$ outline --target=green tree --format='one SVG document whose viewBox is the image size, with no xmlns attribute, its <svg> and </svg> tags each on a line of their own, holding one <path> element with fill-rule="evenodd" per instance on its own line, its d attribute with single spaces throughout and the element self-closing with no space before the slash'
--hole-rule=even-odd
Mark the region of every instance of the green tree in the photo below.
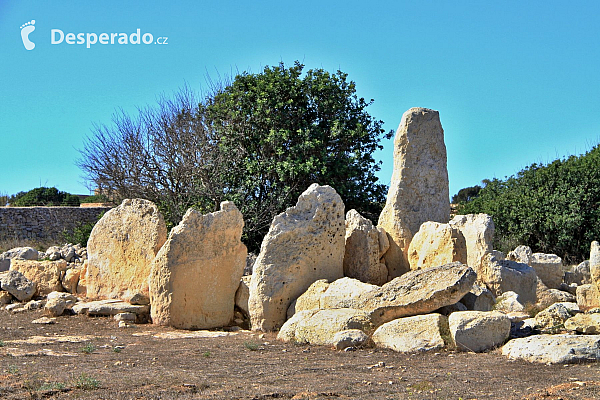
<svg viewBox="0 0 600 400">
<path fill-rule="evenodd" d="M 20 192 L 11 199 L 11 205 L 19 207 L 36 206 L 80 206 L 80 200 L 78 196 L 65 192 L 60 191 L 54 187 L 49 188 L 45 187 L 39 187 L 26 192 Z"/>
<path fill-rule="evenodd" d="M 297 197 L 313 183 L 333 186 L 343 199 L 347 209 L 354 208 L 375 221 L 382 208 L 387 188 L 378 182 L 375 174 L 380 165 L 371 157 L 374 150 L 382 148 L 379 142 L 382 137 L 391 137 L 392 132 L 385 134 L 381 122 L 370 116 L 366 109 L 372 102 L 356 96 L 355 84 L 342 72 L 330 73 L 321 69 L 304 71 L 304 66 L 297 62 L 289 68 L 282 64 L 265 68 L 260 74 L 240 73 L 229 83 L 214 85 L 211 92 L 200 102 L 194 102 L 194 96 L 186 90 L 180 92 L 171 100 L 163 98 L 157 106 L 141 110 L 136 119 L 122 113 L 115 117 L 112 126 L 99 125 L 87 139 L 79 164 L 93 188 L 99 187 L 115 201 L 127 197 L 143 197 L 157 203 L 170 226 L 177 224 L 186 210 L 192 205 L 204 212 L 215 211 L 222 200 L 233 200 L 245 217 L 244 240 L 251 250 L 257 250 L 274 216 L 295 204 Z"/>
<path fill-rule="evenodd" d="M 473 200 L 479 193 L 482 188 L 478 185 L 471 187 L 467 187 L 459 190 L 457 194 L 452 197 L 451 202 L 453 204 L 465 203 Z"/>
<path fill-rule="evenodd" d="M 562 257 L 568 262 L 578 262 L 588 257 L 590 243 L 600 237 L 600 147 L 596 146 L 584 155 L 568 157 L 548 164 L 532 164 L 513 176 L 504 180 L 494 179 L 488 182 L 476 198 L 459 206 L 460 213 L 472 213 L 483 212 L 492 216 L 496 227 L 495 248 L 506 252 L 521 244 L 530 246 L 533 251 L 554 253 Z"/>
</svg>

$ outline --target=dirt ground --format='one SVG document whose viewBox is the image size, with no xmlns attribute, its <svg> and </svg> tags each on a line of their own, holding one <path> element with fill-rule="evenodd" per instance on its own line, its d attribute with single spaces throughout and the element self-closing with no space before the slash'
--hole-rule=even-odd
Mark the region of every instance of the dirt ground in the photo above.
<svg viewBox="0 0 600 400">
<path fill-rule="evenodd" d="M 40 311 L 13 314 L 0 309 L 0 399 L 304 399 L 596 399 L 600 399 L 600 364 L 544 365 L 508 360 L 496 351 L 480 354 L 448 351 L 422 354 L 401 354 L 381 349 L 361 349 L 350 352 L 341 352 L 325 347 L 281 343 L 271 334 L 261 335 L 249 332 L 181 331 L 149 325 L 136 325 L 130 328 L 119 328 L 114 320 L 107 318 L 91 318 L 84 316 L 63 316 L 51 325 L 38 325 L 31 322 L 44 314 Z"/>
</svg>

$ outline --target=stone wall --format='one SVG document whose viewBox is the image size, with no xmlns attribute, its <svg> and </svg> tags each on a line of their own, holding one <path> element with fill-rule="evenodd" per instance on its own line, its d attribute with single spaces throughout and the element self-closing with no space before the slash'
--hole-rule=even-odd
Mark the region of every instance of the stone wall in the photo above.
<svg viewBox="0 0 600 400">
<path fill-rule="evenodd" d="M 13 247 L 25 245 L 36 247 L 41 247 L 60 244 L 65 242 L 62 232 L 66 230 L 71 233 L 76 226 L 91 222 L 95 223 L 101 213 L 108 211 L 111 207 L 0 207 L 0 250 L 6 250 Z"/>
</svg>

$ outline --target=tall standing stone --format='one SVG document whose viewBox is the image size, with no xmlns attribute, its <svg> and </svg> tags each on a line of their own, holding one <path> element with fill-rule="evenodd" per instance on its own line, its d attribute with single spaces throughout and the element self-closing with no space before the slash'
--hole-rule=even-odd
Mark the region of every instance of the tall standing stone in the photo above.
<svg viewBox="0 0 600 400">
<path fill-rule="evenodd" d="M 412 108 L 404 113 L 394 139 L 394 167 L 386 204 L 380 216 L 378 224 L 389 234 L 390 248 L 384 257 L 391 278 L 397 277 L 410 270 L 407 253 L 412 237 L 419 229 L 422 223 L 428 221 L 448 223 L 450 211 L 446 148 L 444 142 L 444 134 L 439 117 L 438 111 L 422 108 Z"/>
<path fill-rule="evenodd" d="M 247 250 L 241 239 L 244 223 L 242 214 L 232 202 L 222 202 L 220 211 L 204 215 L 192 209 L 188 210 L 179 225 L 172 229 L 167 240 L 155 258 L 150 279 L 151 315 L 154 324 L 173 326 L 182 329 L 206 329 L 225 326 L 233 320 L 235 297 L 246 262 Z"/>
<path fill-rule="evenodd" d="M 596 287 L 596 293 L 600 293 L 600 244 L 596 241 L 591 242 L 589 266 L 592 284 Z"/>
<path fill-rule="evenodd" d="M 250 286 L 249 311 L 253 330 L 270 331 L 281 327 L 285 321 L 288 308 L 293 301 L 306 291 L 313 282 L 319 279 L 326 279 L 330 281 L 343 277 L 343 261 L 345 249 L 345 231 L 344 202 L 331 186 L 321 186 L 313 183 L 299 198 L 297 204 L 274 218 L 269 231 L 263 241 L 260 253 L 255 263 Z"/>
<path fill-rule="evenodd" d="M 107 212 L 96 224 L 91 232 L 87 247 L 88 257 L 87 271 L 85 279 L 87 283 L 87 296 L 91 298 L 125 298 L 129 294 L 140 293 L 148 295 L 148 280 L 150 273 L 152 261 L 167 238 L 167 229 L 163 218 L 155 204 L 147 200 L 139 199 L 126 199 L 117 207 Z"/>
</svg>

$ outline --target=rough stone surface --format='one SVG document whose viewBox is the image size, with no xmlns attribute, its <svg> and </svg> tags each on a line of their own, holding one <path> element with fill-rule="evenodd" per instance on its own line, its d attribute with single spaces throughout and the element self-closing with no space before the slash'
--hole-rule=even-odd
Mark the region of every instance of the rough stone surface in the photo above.
<svg viewBox="0 0 600 400">
<path fill-rule="evenodd" d="M 398 277 L 410 270 L 407 253 L 412 237 L 419 229 L 422 223 L 428 221 L 448 223 L 450 211 L 446 148 L 444 142 L 444 134 L 437 111 L 424 108 L 412 108 L 404 113 L 394 139 L 394 168 L 385 206 L 379 218 L 378 225 L 388 233 L 390 247 L 384 257 L 391 278 Z"/>
<path fill-rule="evenodd" d="M 49 301 L 53 299 L 61 299 L 64 301 L 67 308 L 70 308 L 77 303 L 78 299 L 73 295 L 69 293 L 63 292 L 52 292 L 47 295 L 47 301 Z"/>
<path fill-rule="evenodd" d="M 319 279 L 326 279 L 330 281 L 343 277 L 343 261 L 345 250 L 345 227 L 344 204 L 339 196 L 332 187 L 313 184 L 300 196 L 296 205 L 275 217 L 267 234 L 263 240 L 260 253 L 255 263 L 250 288 L 249 308 L 252 330 L 270 331 L 281 327 L 285 320 L 288 308 L 293 301 L 308 289 L 313 282 Z"/>
<path fill-rule="evenodd" d="M 102 316 L 113 316 L 120 313 L 129 312 L 134 313 L 139 316 L 148 316 L 150 307 L 146 305 L 132 305 L 124 301 L 113 299 L 109 299 L 107 300 L 103 300 L 87 302 L 79 302 L 72 307 L 72 310 L 77 314 L 82 314 Z"/>
<path fill-rule="evenodd" d="M 11 260 L 15 259 L 26 260 L 38 260 L 39 254 L 37 250 L 31 247 L 17 247 L 0 254 L 0 272 L 9 270 L 11 265 Z"/>
<path fill-rule="evenodd" d="M 428 221 L 423 223 L 412 239 L 408 249 L 407 255 L 411 270 L 415 270 L 438 266 L 454 262 L 467 263 L 467 250 L 464 236 L 454 225 Z"/>
<path fill-rule="evenodd" d="M 338 309 L 320 310 L 308 318 L 301 319 L 297 324 L 295 330 L 295 341 L 299 343 L 308 343 L 316 345 L 333 345 L 335 336 L 338 332 L 351 329 L 356 329 L 368 332 L 372 331 L 373 327 L 367 313 L 359 310 L 344 308 L 346 309 Z"/>
<path fill-rule="evenodd" d="M 502 354 L 512 359 L 522 359 L 530 362 L 551 363 L 560 363 L 560 364 L 597 361 L 600 353 L 600 335 L 578 335 L 560 334 L 558 335 L 536 335 L 518 339 L 513 339 L 503 346 L 502 350 Z"/>
<path fill-rule="evenodd" d="M 245 315 L 249 317 L 248 301 L 249 299 L 249 288 L 251 277 L 250 275 L 246 275 L 241 278 L 238 288 L 235 294 L 235 305 L 241 310 L 242 310 Z"/>
<path fill-rule="evenodd" d="M 345 227 L 345 252 L 343 264 L 344 272 L 345 276 L 357 279 L 364 282 L 377 285 L 381 285 L 387 282 L 388 272 L 386 265 L 380 260 L 386 250 L 384 244 L 380 245 L 380 236 L 387 238 L 383 232 L 383 234 L 373 225 L 371 221 L 361 216 L 357 211 L 353 209 L 346 214 Z M 383 252 L 379 249 L 385 248 Z M 389 240 L 386 245 L 389 247 Z"/>
<path fill-rule="evenodd" d="M 577 287 L 576 296 L 577 303 L 581 309 L 585 310 L 597 307 L 600 307 L 600 295 L 595 285 L 589 284 L 585 284 Z"/>
<path fill-rule="evenodd" d="M 496 300 L 494 296 L 491 291 L 484 286 L 477 283 L 474 283 L 472 289 L 459 301 L 467 307 L 467 310 L 478 311 L 489 311 L 493 310 Z"/>
<path fill-rule="evenodd" d="M 513 251 L 509 252 L 506 258 L 509 260 L 525 264 L 530 265 L 532 254 L 531 248 L 529 246 L 521 245 L 516 247 Z"/>
<path fill-rule="evenodd" d="M 57 297 L 55 297 L 48 300 L 47 301 L 44 307 L 46 314 L 51 317 L 56 317 L 61 316 L 66 308 L 66 303 L 64 299 Z"/>
<path fill-rule="evenodd" d="M 309 319 L 320 310 L 312 309 L 310 310 L 299 311 L 294 313 L 292 317 L 287 320 L 278 332 L 277 339 L 281 340 L 285 342 L 296 342 L 296 328 L 300 322 Z"/>
<path fill-rule="evenodd" d="M 336 350 L 343 350 L 350 347 L 355 348 L 359 348 L 365 346 L 369 343 L 370 339 L 368 335 L 361 330 L 357 329 L 351 329 L 347 330 L 341 331 L 335 334 L 332 340 L 332 343 Z"/>
<path fill-rule="evenodd" d="M 580 313 L 566 320 L 564 324 L 565 328 L 571 331 L 574 331 L 585 334 L 600 334 L 600 313 Z"/>
<path fill-rule="evenodd" d="M 539 312 L 535 317 L 535 321 L 534 326 L 543 332 L 552 333 L 563 328 L 564 323 L 575 314 L 576 310 L 573 306 L 562 303 L 556 303 Z"/>
<path fill-rule="evenodd" d="M 494 309 L 500 311 L 508 313 L 509 312 L 520 312 L 525 309 L 525 305 L 521 302 L 518 294 L 512 291 L 506 291 L 496 298 L 496 303 Z"/>
<path fill-rule="evenodd" d="M 123 298 L 130 291 L 148 294 L 148 278 L 150 274 L 151 264 L 159 250 L 166 240 L 167 230 L 162 216 L 155 204 L 149 201 L 140 199 L 126 199 L 117 207 L 107 212 L 96 224 L 91 232 L 88 244 L 88 262 L 86 275 L 87 287 L 87 296 L 91 298 Z"/>
<path fill-rule="evenodd" d="M 403 318 L 399 318 L 381 325 L 373 334 L 372 339 L 376 346 L 387 348 L 400 352 L 416 352 L 441 349 L 445 346 L 444 336 L 449 337 L 448 318 L 440 314 L 434 313 Z"/>
<path fill-rule="evenodd" d="M 525 264 L 509 260 L 499 260 L 491 253 L 487 253 L 483 259 L 480 273 L 478 275 L 478 280 L 485 284 L 492 292 L 495 296 L 499 296 L 503 293 L 509 291 L 516 292 L 519 296 L 522 304 L 536 303 L 536 293 L 537 277 L 535 272 L 532 268 Z"/>
<path fill-rule="evenodd" d="M 28 279 L 21 273 L 17 271 L 12 270 L 3 274 L 0 278 L 0 288 L 8 292 L 19 301 L 23 302 L 30 300 L 34 296 L 36 289 L 36 284 Z"/>
<path fill-rule="evenodd" d="M 538 302 L 537 304 L 541 306 L 546 307 L 552 304 L 562 302 L 576 302 L 576 297 L 570 293 L 561 290 L 555 289 L 548 289 L 544 294 L 543 300 L 541 299 L 538 293 Z"/>
<path fill-rule="evenodd" d="M 167 240 L 155 258 L 150 279 L 151 316 L 154 324 L 171 326 L 182 329 L 206 329 L 225 326 L 231 322 L 233 318 L 236 292 L 246 264 L 247 248 L 240 242 L 244 224 L 243 216 L 232 202 L 222 202 L 220 211 L 204 215 L 192 209 L 188 210 L 179 225 L 172 229 Z"/>
<path fill-rule="evenodd" d="M 478 272 L 481 267 L 481 262 L 485 254 L 493 250 L 493 243 L 495 228 L 492 218 L 486 214 L 470 214 L 466 215 L 456 215 L 449 223 L 460 231 L 465 239 L 467 256 L 466 264 Z"/>
<path fill-rule="evenodd" d="M 61 282 L 63 289 L 70 293 L 76 294 L 81 272 L 81 268 L 68 268 L 65 272 L 62 278 Z"/>
<path fill-rule="evenodd" d="M 321 309 L 321 297 L 326 291 L 330 285 L 327 280 L 321 279 L 316 281 L 300 296 L 289 306 L 287 313 L 287 319 L 291 318 L 296 312 L 308 310 L 317 310 Z M 351 278 L 342 278 L 335 281 L 348 280 L 357 281 Z"/>
<path fill-rule="evenodd" d="M 362 299 L 369 293 L 378 293 L 381 291 L 381 287 L 362 282 L 355 279 L 345 277 L 337 280 L 330 284 L 320 297 L 319 302 L 319 309 L 344 308 L 359 308 L 363 306 Z"/>
<path fill-rule="evenodd" d="M 423 270 L 412 271 L 383 285 L 380 290 L 369 291 L 360 296 L 360 309 L 368 311 L 375 326 L 379 326 L 397 318 L 429 313 L 445 306 L 457 303 L 471 289 L 476 278 L 475 272 L 467 266 L 457 262 L 438 267 L 434 267 Z"/>
<path fill-rule="evenodd" d="M 457 347 L 462 350 L 477 352 L 488 350 L 504 343 L 510 335 L 511 325 L 510 319 L 502 313 L 496 312 L 465 311 L 452 313 L 448 319 L 450 332 Z"/>
<path fill-rule="evenodd" d="M 578 285 L 586 284 L 590 284 L 591 282 L 590 264 L 589 260 L 586 260 L 574 267 L 572 271 L 572 280 L 567 280 L 567 274 L 565 274 L 565 280 L 566 284 L 575 283 Z"/>
<path fill-rule="evenodd" d="M 63 291 L 62 279 L 67 269 L 67 262 L 64 260 L 52 261 L 35 261 L 14 259 L 11 264 L 11 270 L 18 271 L 31 281 L 36 283 L 36 287 L 37 289 L 35 295 L 40 296 L 44 296 L 53 291 Z"/>
<path fill-rule="evenodd" d="M 13 297 L 10 293 L 6 292 L 8 291 L 0 290 L 0 305 L 10 304 L 12 302 L 13 298 Z"/>
<path fill-rule="evenodd" d="M 562 259 L 555 254 L 533 253 L 531 257 L 529 265 L 535 270 L 537 275 L 548 288 L 554 289 L 558 289 L 563 280 L 564 273 L 562 267 Z"/>
<path fill-rule="evenodd" d="M 595 285 L 597 291 L 600 292 L 600 244 L 596 241 L 592 241 L 590 249 L 590 258 L 589 262 L 590 274 L 590 279 L 592 284 Z"/>
</svg>

